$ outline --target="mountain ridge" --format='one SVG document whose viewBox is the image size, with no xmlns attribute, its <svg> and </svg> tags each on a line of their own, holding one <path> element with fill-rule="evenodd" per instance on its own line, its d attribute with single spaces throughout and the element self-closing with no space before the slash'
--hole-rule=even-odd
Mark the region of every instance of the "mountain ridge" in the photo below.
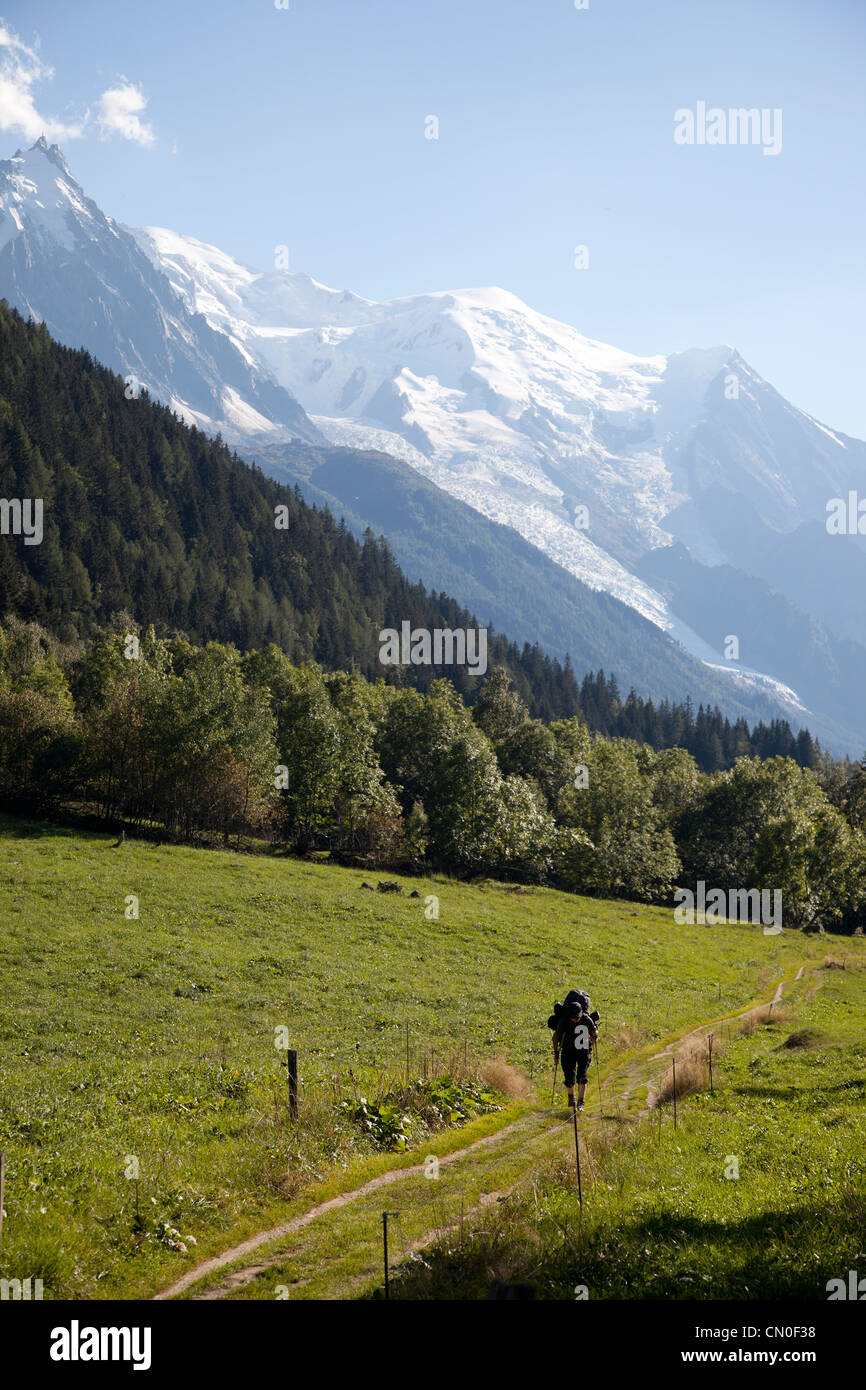
<svg viewBox="0 0 866 1390">
<path fill-rule="evenodd" d="M 4 295 L 18 310 L 46 323 L 53 336 L 74 346 L 83 345 L 82 330 L 88 333 L 87 347 L 109 366 L 128 377 L 131 391 L 144 388 L 173 406 L 189 422 L 239 440 L 253 418 L 283 437 L 322 438 L 292 395 L 268 376 L 256 371 L 224 334 L 214 331 L 203 316 L 190 313 L 128 231 L 105 215 L 74 179 L 62 151 L 42 138 L 32 147 L 0 162 L 0 261 Z M 76 296 L 71 296 L 63 272 L 74 266 Z"/>
<path fill-rule="evenodd" d="M 533 311 L 507 290 L 441 291 L 376 303 L 346 291 L 331 290 L 303 274 L 252 271 L 206 244 L 152 227 L 139 235 L 181 295 L 229 332 L 294 392 L 331 442 L 393 453 L 484 515 L 510 526 L 583 581 L 620 597 L 703 657 L 699 645 L 634 569 L 645 551 L 683 541 L 703 563 L 761 567 L 755 551 L 825 516 L 826 500 L 866 480 L 866 446 L 794 408 L 729 345 L 641 358 L 585 337 L 579 331 Z M 716 491 L 723 490 L 736 514 L 736 525 L 716 525 Z M 589 526 L 574 527 L 574 508 L 588 508 Z M 757 539 L 739 523 L 757 517 Z M 866 641 L 866 617 L 855 640 Z"/>
</svg>

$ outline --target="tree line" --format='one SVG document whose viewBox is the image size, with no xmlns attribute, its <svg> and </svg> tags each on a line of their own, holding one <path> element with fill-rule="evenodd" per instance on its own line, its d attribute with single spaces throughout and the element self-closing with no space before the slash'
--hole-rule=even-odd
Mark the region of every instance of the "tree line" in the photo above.
<svg viewBox="0 0 866 1390">
<path fill-rule="evenodd" d="M 470 707 L 450 681 L 434 679 L 425 690 L 368 679 L 358 670 L 328 671 L 315 662 L 293 662 L 275 643 L 246 653 L 229 644 L 162 636 L 123 617 L 85 641 L 64 643 L 39 625 L 12 617 L 0 629 L 0 797 L 7 808 L 52 815 L 64 807 L 179 839 L 243 837 L 298 853 L 326 850 L 344 861 L 459 874 L 507 876 L 591 894 L 668 903 L 676 885 L 782 890 L 786 926 L 824 925 L 854 930 L 866 916 L 866 765 L 821 759 L 819 768 L 801 767 L 791 756 L 739 757 L 731 769 L 705 773 L 689 751 L 601 735 L 575 715 L 546 722 L 534 717 L 505 668 L 493 668 Z"/>
</svg>

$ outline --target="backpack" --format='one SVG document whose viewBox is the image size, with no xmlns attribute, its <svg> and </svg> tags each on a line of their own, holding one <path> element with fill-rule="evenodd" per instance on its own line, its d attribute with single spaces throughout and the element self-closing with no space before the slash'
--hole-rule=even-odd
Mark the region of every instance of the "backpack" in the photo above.
<svg viewBox="0 0 866 1390">
<path fill-rule="evenodd" d="M 548 1027 L 553 1030 L 557 1030 L 560 1026 L 565 1024 L 572 1005 L 577 1003 L 585 1014 L 597 1025 L 600 1019 L 599 1011 L 591 1011 L 591 1001 L 587 992 L 580 990 L 570 990 L 563 1003 L 554 1002 L 553 1007 L 554 1011 L 548 1020 Z"/>
</svg>

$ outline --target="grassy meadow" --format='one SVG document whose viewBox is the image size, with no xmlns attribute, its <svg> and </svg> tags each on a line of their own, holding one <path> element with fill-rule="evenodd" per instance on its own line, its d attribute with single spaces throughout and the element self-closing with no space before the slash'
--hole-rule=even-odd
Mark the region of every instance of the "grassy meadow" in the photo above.
<svg viewBox="0 0 866 1390">
<path fill-rule="evenodd" d="M 550 1108 L 548 1012 L 569 985 L 584 984 L 604 1017 L 602 1064 L 767 996 L 771 983 L 840 944 L 790 933 L 765 937 L 759 926 L 677 926 L 670 910 L 582 898 L 550 890 L 444 879 L 399 879 L 400 894 L 366 890 L 377 876 L 322 863 L 151 844 L 6 818 L 0 821 L 0 1139 L 7 1170 L 0 1277 L 42 1277 L 46 1297 L 145 1297 L 166 1285 L 193 1262 L 374 1172 L 419 1158 L 384 1153 L 340 1105 L 347 1097 L 384 1095 L 405 1079 L 407 1022 L 410 1077 L 502 1057 L 538 1084 L 538 1102 L 500 1100 L 503 1107 L 439 1138 L 437 1153 L 456 1148 L 537 1106 Z M 735 1043 L 725 1060 L 725 1090 L 688 1113 L 719 1115 L 719 1131 L 703 1162 L 715 1174 L 719 1145 L 735 1153 L 734 1125 L 759 1127 L 785 1109 L 772 1051 L 763 1062 L 766 1094 L 749 1099 L 750 1062 Z M 634 1230 L 651 1221 L 658 1177 L 685 1192 L 692 1180 L 659 1171 L 648 1184 L 645 1155 L 630 1141 L 614 1159 L 647 1196 Z M 300 1054 L 301 1117 L 295 1125 L 287 1118 L 285 1055 L 274 1044 L 281 1027 Z M 748 1170 L 738 1186 L 723 1189 L 749 1220 Z M 842 1052 L 825 1065 L 827 1087 L 844 1085 Z M 861 1020 L 864 1001 L 843 996 L 832 1006 Z M 852 1136 L 842 1119 L 828 1130 L 842 1153 Z M 826 1093 L 827 1105 L 857 1100 L 851 1089 Z M 785 1059 L 786 1064 L 815 1067 L 814 1052 Z M 651 1151 L 654 1165 L 670 1161 L 665 1146 Z M 737 1090 L 726 1069 L 745 1068 Z M 419 1123 L 414 1137 L 421 1145 L 429 1134 Z M 691 1119 L 677 1133 L 682 1148 Z"/>
<path fill-rule="evenodd" d="M 713 1093 L 707 1087 L 679 1105 L 676 1129 L 669 1103 L 629 1122 L 584 1125 L 583 1214 L 578 1200 L 573 1153 L 544 1163 L 461 1242 L 445 1241 L 403 1267 L 392 1296 L 399 1298 L 484 1298 L 491 1278 L 530 1284 L 545 1299 L 827 1299 L 828 1281 L 866 1269 L 866 965 L 862 951 L 847 957 L 846 969 L 818 969 L 789 1008 L 753 1030 L 734 1029 L 716 1057 Z"/>
</svg>

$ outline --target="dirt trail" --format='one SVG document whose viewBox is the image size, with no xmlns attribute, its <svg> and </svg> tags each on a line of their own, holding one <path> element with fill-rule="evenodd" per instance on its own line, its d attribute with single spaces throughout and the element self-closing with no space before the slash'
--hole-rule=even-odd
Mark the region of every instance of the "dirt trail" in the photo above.
<svg viewBox="0 0 866 1390">
<path fill-rule="evenodd" d="M 319 1218 L 365 1198 L 379 1189 L 425 1173 L 425 1162 L 383 1172 L 355 1189 L 339 1194 L 276 1226 L 256 1233 L 243 1241 L 189 1269 L 169 1286 L 153 1296 L 156 1302 L 179 1296 L 211 1274 L 243 1258 L 262 1246 L 278 1241 L 303 1230 Z M 617 1091 L 618 1101 L 626 1100 L 636 1086 L 647 1080 L 645 1068 L 691 1045 L 722 1025 L 744 1017 L 769 1002 L 754 1001 L 743 1009 L 701 1024 L 674 1037 L 658 1052 L 648 1057 L 631 1058 L 613 1066 L 604 1077 L 605 1086 L 617 1076 L 628 1083 L 625 1089 Z M 439 1157 L 439 1167 L 453 1164 L 480 1151 L 502 1143 L 518 1131 L 529 1130 L 527 1156 L 533 1139 L 550 1138 L 558 1129 L 571 1128 L 571 1121 L 553 1120 L 543 1111 L 535 1110 L 460 1149 Z M 231 1272 L 221 1284 L 198 1295 L 199 1301 L 218 1299 L 288 1259 L 283 1248 L 273 1256 Z M 806 965 L 801 965 L 795 977 L 786 974 L 777 984 L 772 1003 L 780 1002 L 786 983 L 802 978 Z M 503 1194 L 498 1191 L 484 1194 L 476 1205 L 464 1214 L 467 1219 Z M 437 1228 L 412 1244 L 412 1250 L 420 1250 L 439 1237 L 442 1228 Z"/>
<path fill-rule="evenodd" d="M 251 1282 L 272 1268 L 286 1262 L 285 1250 L 280 1252 L 258 1263 L 231 1272 L 222 1283 L 195 1296 L 195 1301 L 218 1301 L 228 1293 Z M 405 1259 L 429 1246 L 433 1241 L 458 1228 L 461 1221 L 454 1221 L 437 1227 L 403 1249 L 401 1258 Z M 468 1221 L 507 1194 L 503 1192 L 494 1191 L 483 1194 L 478 1202 L 462 1214 L 462 1221 Z M 355 1286 L 365 1285 L 370 1281 L 364 1276 L 354 1282 Z M 351 1285 L 345 1292 L 351 1292 Z"/>
<path fill-rule="evenodd" d="M 701 1024 L 689 1031 L 677 1036 L 649 1058 L 650 1063 L 670 1058 L 675 1054 L 688 1052 L 694 1044 L 705 1039 L 724 1025 L 746 1017 L 750 1014 L 765 1007 L 768 1001 L 749 1004 L 746 1008 Z M 625 1074 L 629 1079 L 629 1084 L 618 1093 L 621 1099 L 627 1099 L 637 1085 L 646 1080 L 645 1076 L 637 1074 L 643 1062 L 641 1058 L 632 1063 L 625 1065 Z M 781 1001 L 786 983 L 799 981 L 805 969 L 805 965 L 801 965 L 796 975 L 789 982 L 789 977 L 783 977 L 778 983 L 773 994 L 772 1005 Z M 645 1107 L 640 1113 L 644 1114 L 648 1112 Z"/>
<path fill-rule="evenodd" d="M 331 1198 L 278 1226 L 259 1232 L 220 1254 L 204 1261 L 188 1271 L 164 1290 L 154 1296 L 153 1302 L 173 1298 L 211 1273 L 243 1257 L 259 1247 L 298 1232 L 325 1213 L 338 1209 L 369 1195 L 378 1189 L 410 1177 L 424 1175 L 426 1164 L 422 1163 L 386 1171 L 357 1188 Z M 516 1129 L 524 1127 L 530 1117 L 524 1116 L 492 1134 L 475 1141 L 464 1148 L 439 1157 L 438 1162 L 440 1168 L 482 1148 L 499 1142 Z M 277 1261 L 267 1261 L 261 1268 L 266 1268 Z"/>
</svg>

